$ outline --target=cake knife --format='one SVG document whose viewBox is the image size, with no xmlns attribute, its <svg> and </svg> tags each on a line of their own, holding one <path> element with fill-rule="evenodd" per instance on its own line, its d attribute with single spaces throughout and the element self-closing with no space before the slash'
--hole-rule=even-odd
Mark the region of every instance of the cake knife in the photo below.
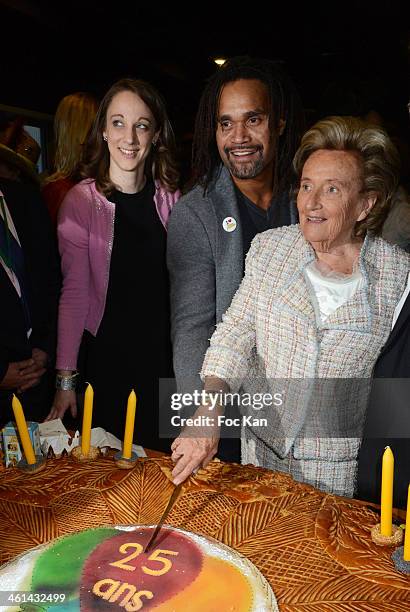
<svg viewBox="0 0 410 612">
<path fill-rule="evenodd" d="M 169 513 L 177 499 L 180 493 L 183 483 L 179 483 L 174 489 L 167 506 L 164 511 L 159 522 L 156 527 L 153 534 L 150 539 L 144 550 L 144 553 L 148 552 L 148 550 L 152 547 L 153 543 L 156 538 L 158 533 L 162 527 Z"/>
</svg>

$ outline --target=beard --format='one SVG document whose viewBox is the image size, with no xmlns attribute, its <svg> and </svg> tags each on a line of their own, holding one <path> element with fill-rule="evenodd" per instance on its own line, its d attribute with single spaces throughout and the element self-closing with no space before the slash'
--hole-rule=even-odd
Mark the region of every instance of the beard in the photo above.
<svg viewBox="0 0 410 612">
<path fill-rule="evenodd" d="M 252 179 L 259 175 L 265 169 L 265 162 L 263 154 L 263 147 L 257 147 L 256 149 L 258 156 L 254 161 L 248 162 L 241 162 L 240 160 L 236 161 L 234 157 L 230 153 L 230 148 L 223 149 L 226 156 L 227 164 L 226 164 L 231 173 L 235 178 L 242 179 Z M 238 149 L 241 147 L 236 147 L 234 148 Z M 247 150 L 250 147 L 246 147 Z"/>
</svg>

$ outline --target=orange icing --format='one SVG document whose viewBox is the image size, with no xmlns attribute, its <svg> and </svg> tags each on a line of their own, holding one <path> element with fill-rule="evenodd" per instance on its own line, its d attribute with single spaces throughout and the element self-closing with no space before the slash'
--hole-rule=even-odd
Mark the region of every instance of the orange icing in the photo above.
<svg viewBox="0 0 410 612">
<path fill-rule="evenodd" d="M 189 610 L 189 612 L 222 612 L 249 612 L 252 608 L 253 599 L 251 587 L 247 579 L 233 564 L 205 554 L 202 570 L 196 579 L 180 593 L 169 600 L 155 607 L 155 612 L 181 612 L 181 610 Z"/>
</svg>

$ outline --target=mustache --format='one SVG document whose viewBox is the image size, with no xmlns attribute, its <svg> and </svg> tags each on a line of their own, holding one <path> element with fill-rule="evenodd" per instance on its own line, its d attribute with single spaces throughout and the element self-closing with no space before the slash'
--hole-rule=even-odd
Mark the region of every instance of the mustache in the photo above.
<svg viewBox="0 0 410 612">
<path fill-rule="evenodd" d="M 255 145 L 251 146 L 243 145 L 237 145 L 239 146 L 229 147 L 224 147 L 224 151 L 227 156 L 234 150 L 235 151 L 245 150 L 257 152 L 258 151 L 263 151 L 263 146 L 261 145 Z"/>
</svg>

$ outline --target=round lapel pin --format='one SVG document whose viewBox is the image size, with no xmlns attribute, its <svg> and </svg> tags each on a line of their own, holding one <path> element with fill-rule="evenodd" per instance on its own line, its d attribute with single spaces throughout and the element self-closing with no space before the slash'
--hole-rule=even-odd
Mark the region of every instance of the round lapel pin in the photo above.
<svg viewBox="0 0 410 612">
<path fill-rule="evenodd" d="M 224 230 L 229 233 L 234 231 L 236 229 L 237 225 L 237 224 L 236 220 L 232 217 L 227 217 L 223 220 L 222 225 Z"/>
</svg>

